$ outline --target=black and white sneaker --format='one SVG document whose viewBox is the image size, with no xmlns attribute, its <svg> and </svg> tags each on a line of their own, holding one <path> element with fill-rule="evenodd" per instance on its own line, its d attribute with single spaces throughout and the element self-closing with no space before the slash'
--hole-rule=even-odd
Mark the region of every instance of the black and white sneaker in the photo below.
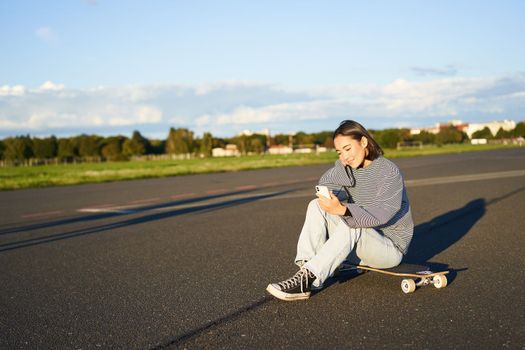
<svg viewBox="0 0 525 350">
<path fill-rule="evenodd" d="M 308 299 L 310 296 L 312 288 L 312 283 L 316 280 L 316 276 L 305 268 L 303 267 L 292 277 L 286 280 L 276 283 L 269 284 L 266 290 L 275 297 L 282 300 L 289 301 L 301 300 Z"/>
</svg>

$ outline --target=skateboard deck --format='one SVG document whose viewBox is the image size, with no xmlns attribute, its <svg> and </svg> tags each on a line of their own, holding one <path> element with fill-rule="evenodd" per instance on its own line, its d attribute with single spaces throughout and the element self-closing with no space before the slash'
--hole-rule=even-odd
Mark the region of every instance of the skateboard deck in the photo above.
<svg viewBox="0 0 525 350">
<path fill-rule="evenodd" d="M 423 265 L 401 264 L 393 268 L 385 269 L 380 269 L 361 265 L 343 264 L 339 270 L 340 272 L 349 271 L 356 271 L 361 272 L 368 271 L 377 272 L 382 274 L 400 277 L 404 277 L 401 283 L 401 288 L 404 293 L 411 293 L 415 291 L 417 287 L 420 287 L 428 285 L 433 285 L 437 288 L 445 288 L 447 284 L 447 279 L 445 275 L 449 273 L 449 270 L 439 271 L 431 271 L 428 266 Z"/>
</svg>

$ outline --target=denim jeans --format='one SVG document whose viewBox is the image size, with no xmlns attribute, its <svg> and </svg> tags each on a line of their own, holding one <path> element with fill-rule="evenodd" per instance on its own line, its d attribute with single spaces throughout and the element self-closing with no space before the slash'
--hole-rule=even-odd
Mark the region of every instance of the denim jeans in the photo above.
<svg viewBox="0 0 525 350">
<path fill-rule="evenodd" d="M 298 242 L 297 249 L 296 264 L 300 265 L 305 261 L 304 266 L 318 278 L 312 285 L 318 288 L 328 278 L 333 275 L 334 271 L 346 260 L 353 264 L 359 264 L 379 268 L 389 268 L 399 265 L 403 256 L 390 239 L 371 228 L 350 228 L 339 216 L 326 213 L 319 207 L 318 200 L 314 199 L 309 203 L 305 220 Z"/>
</svg>

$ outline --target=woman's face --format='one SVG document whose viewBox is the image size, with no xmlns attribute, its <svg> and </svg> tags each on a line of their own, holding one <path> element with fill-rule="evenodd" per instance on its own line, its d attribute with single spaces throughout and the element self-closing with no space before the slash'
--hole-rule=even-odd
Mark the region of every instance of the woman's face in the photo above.
<svg viewBox="0 0 525 350">
<path fill-rule="evenodd" d="M 366 148 L 368 144 L 367 138 L 363 136 L 360 140 L 356 140 L 349 136 L 339 135 L 334 138 L 334 145 L 337 152 L 340 160 L 344 165 L 348 165 L 354 169 L 356 169 L 362 166 L 365 167 L 369 165 L 372 162 L 366 158 L 368 152 Z"/>
</svg>

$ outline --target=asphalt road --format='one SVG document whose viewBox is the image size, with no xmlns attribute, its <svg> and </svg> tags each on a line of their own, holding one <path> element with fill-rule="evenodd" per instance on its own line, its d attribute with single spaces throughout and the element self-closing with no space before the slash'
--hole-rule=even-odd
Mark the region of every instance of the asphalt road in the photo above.
<svg viewBox="0 0 525 350">
<path fill-rule="evenodd" d="M 342 276 L 304 302 L 281 302 L 265 293 L 266 284 L 287 278 L 296 271 L 293 261 L 297 239 L 308 203 L 314 196 L 314 184 L 328 165 L 180 177 L 101 184 L 0 192 L 0 349 L 41 349 L 284 348 L 412 348 L 416 349 L 459 348 L 525 348 L 525 253 L 525 149 L 510 150 L 402 159 L 395 160 L 405 176 L 416 226 L 414 240 L 405 261 L 451 269 L 448 288 L 438 290 L 428 285 L 407 296 L 400 289 L 400 279 L 373 273 Z"/>
</svg>

